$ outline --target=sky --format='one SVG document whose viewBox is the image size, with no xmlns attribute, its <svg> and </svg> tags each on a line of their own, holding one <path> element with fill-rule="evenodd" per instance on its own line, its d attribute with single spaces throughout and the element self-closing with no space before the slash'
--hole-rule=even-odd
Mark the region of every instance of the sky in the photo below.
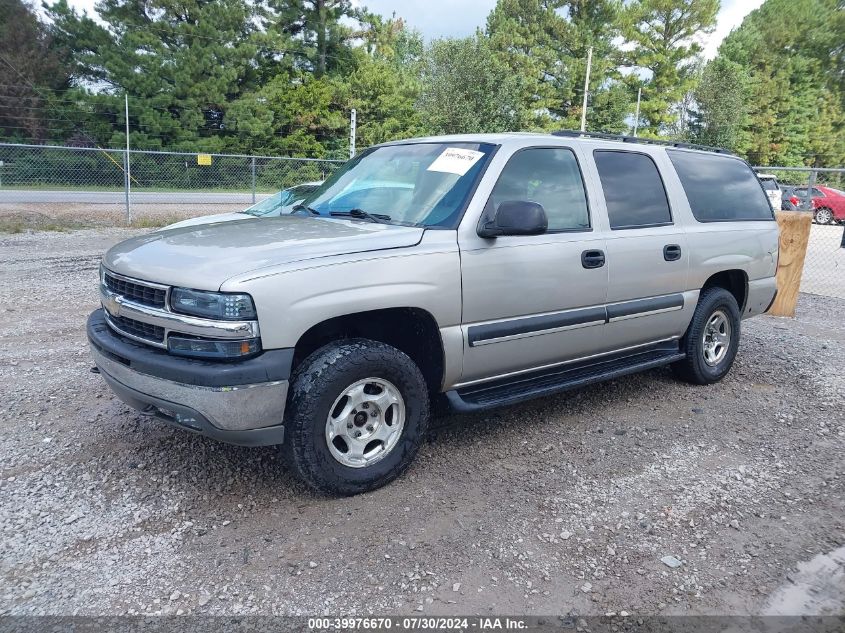
<svg viewBox="0 0 845 633">
<path fill-rule="evenodd" d="M 427 40 L 450 36 L 458 37 L 471 35 L 476 29 L 485 25 L 487 16 L 496 4 L 496 0 L 354 0 L 355 4 L 365 5 L 371 10 L 389 17 L 395 12 L 398 17 L 402 17 L 411 26 L 419 30 Z M 722 0 L 722 6 L 717 18 L 716 30 L 703 40 L 705 58 L 710 59 L 715 56 L 720 43 L 730 32 L 740 24 L 745 16 L 762 4 L 764 0 Z M 68 0 L 71 6 L 92 12 L 96 0 Z"/>
</svg>

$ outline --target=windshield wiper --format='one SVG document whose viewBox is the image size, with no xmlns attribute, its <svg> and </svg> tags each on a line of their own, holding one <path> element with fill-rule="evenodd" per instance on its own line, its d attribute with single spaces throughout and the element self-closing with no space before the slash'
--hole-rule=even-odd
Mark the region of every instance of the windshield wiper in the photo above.
<svg viewBox="0 0 845 633">
<path fill-rule="evenodd" d="M 391 222 L 391 216 L 384 214 L 373 214 L 358 208 L 354 208 L 347 211 L 340 211 L 330 212 L 330 215 L 336 217 L 351 217 L 357 219 L 362 219 L 378 223 L 387 222 Z"/>
<path fill-rule="evenodd" d="M 302 204 L 297 204 L 292 209 L 291 214 L 297 213 L 301 211 L 305 211 L 312 215 L 318 216 L 321 215 L 320 212 L 313 208 Z"/>
</svg>

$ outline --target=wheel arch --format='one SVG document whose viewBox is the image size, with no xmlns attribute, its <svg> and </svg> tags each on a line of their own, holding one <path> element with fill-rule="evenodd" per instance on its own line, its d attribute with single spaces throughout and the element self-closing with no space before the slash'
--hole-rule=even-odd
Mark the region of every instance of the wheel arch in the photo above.
<svg viewBox="0 0 845 633">
<path fill-rule="evenodd" d="M 740 314 L 744 313 L 748 296 L 748 275 L 743 269 L 728 269 L 713 274 L 706 280 L 701 289 L 701 293 L 710 288 L 715 287 L 720 287 L 730 292 L 736 300 L 739 307 Z"/>
<path fill-rule="evenodd" d="M 300 337 L 295 345 L 292 370 L 296 369 L 311 353 L 330 342 L 352 338 L 365 338 L 381 342 L 395 347 L 406 354 L 416 363 L 423 375 L 429 390 L 432 394 L 439 391 L 443 382 L 445 362 L 443 342 L 437 322 L 433 315 L 426 310 L 413 307 L 395 307 L 352 313 L 327 319 L 311 327 Z"/>
</svg>

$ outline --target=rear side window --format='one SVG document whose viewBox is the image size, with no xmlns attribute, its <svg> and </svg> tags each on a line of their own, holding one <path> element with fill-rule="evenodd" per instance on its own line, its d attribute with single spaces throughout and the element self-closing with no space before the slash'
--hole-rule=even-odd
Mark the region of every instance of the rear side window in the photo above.
<svg viewBox="0 0 845 633">
<path fill-rule="evenodd" d="M 677 172 L 687 197 L 694 216 L 700 222 L 759 220 L 773 220 L 773 212 L 768 199 L 758 179 L 749 166 L 742 161 L 732 157 L 673 150 L 666 151 Z"/>
<path fill-rule="evenodd" d="M 606 150 L 596 150 L 594 154 L 607 206 L 611 229 L 638 228 L 671 224 L 672 220 L 668 201 L 661 177 L 655 164 L 649 156 L 637 153 Z"/>
</svg>

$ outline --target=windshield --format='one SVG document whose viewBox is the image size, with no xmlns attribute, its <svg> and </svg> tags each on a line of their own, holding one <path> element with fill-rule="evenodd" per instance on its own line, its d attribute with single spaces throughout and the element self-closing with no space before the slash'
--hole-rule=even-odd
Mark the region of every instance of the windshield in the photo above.
<svg viewBox="0 0 845 633">
<path fill-rule="evenodd" d="M 283 190 L 274 194 L 241 212 L 247 214 L 255 216 L 278 215 L 292 205 L 301 200 L 318 188 L 318 183 L 308 184 L 296 185 Z"/>
<path fill-rule="evenodd" d="M 329 178 L 319 189 L 301 203 L 313 214 L 325 216 L 343 216 L 352 212 L 353 217 L 364 217 L 370 221 L 434 227 L 454 227 L 475 184 L 495 146 L 489 143 L 421 143 L 392 145 L 374 148 L 349 161 Z"/>
</svg>

